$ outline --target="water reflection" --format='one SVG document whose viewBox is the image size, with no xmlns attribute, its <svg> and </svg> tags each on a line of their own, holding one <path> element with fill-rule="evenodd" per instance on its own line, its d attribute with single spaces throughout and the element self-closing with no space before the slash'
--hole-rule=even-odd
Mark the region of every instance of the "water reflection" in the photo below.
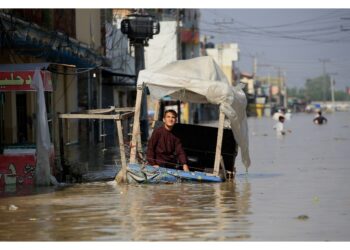
<svg viewBox="0 0 350 250">
<path fill-rule="evenodd" d="M 168 185 L 128 185 L 120 186 L 112 182 L 96 183 L 79 184 L 54 192 L 22 197 L 5 197 L 0 200 L 0 214 L 2 218 L 0 224 L 0 240 L 20 241 L 33 240 L 51 240 L 55 241 L 68 240 L 113 240 L 168 241 L 182 240 L 186 241 L 221 240 L 246 240 L 250 238 L 249 232 L 251 223 L 248 218 L 250 211 L 250 199 L 251 193 L 249 181 L 238 185 L 234 182 L 218 184 L 200 184 L 180 183 Z M 19 208 L 15 211 L 8 210 L 12 203 Z"/>
<path fill-rule="evenodd" d="M 221 184 L 184 184 L 143 186 L 127 187 L 125 191 L 127 194 L 120 204 L 126 204 L 130 209 L 130 217 L 124 219 L 123 224 L 131 223 L 131 227 L 135 229 L 132 233 L 131 238 L 137 240 L 222 240 L 249 239 L 248 231 L 249 223 L 246 217 L 249 211 L 249 206 L 250 188 L 249 184 L 245 184 L 242 192 L 239 192 L 234 182 Z M 134 197 L 140 192 L 144 194 L 138 199 L 131 199 L 128 197 Z"/>
</svg>

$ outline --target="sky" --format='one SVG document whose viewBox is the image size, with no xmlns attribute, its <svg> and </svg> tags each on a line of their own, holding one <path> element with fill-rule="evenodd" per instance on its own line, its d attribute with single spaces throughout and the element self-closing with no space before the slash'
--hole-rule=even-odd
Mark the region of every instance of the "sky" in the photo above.
<svg viewBox="0 0 350 250">
<path fill-rule="evenodd" d="M 329 8 L 316 9 L 308 8 L 290 9 L 286 8 L 278 9 L 260 9 L 206 8 L 201 10 L 200 34 L 209 37 L 208 41 L 215 43 L 237 43 L 240 50 L 240 57 L 236 65 L 241 71 L 253 73 L 253 58 L 257 57 L 257 75 L 262 76 L 266 75 L 277 76 L 279 67 L 286 78 L 287 87 L 304 87 L 306 79 L 321 76 L 324 71 L 332 76 L 335 81 L 335 89 L 344 91 L 346 86 L 350 87 L 350 8 L 343 8 L 339 9 Z"/>
<path fill-rule="evenodd" d="M 307 79 L 321 76 L 324 70 L 333 77 L 336 83 L 335 89 L 344 91 L 346 86 L 350 87 L 350 4 L 343 0 L 321 1 L 312 1 L 298 0 L 288 1 L 266 0 L 262 1 L 258 0 L 233 1 L 223 0 L 208 1 L 188 0 L 169 0 L 165 1 L 153 0 L 142 1 L 138 0 L 117 0 L 85 1 L 79 4 L 70 0 L 62 0 L 58 2 L 44 2 L 40 0 L 34 0 L 20 3 L 20 8 L 201 8 L 200 34 L 214 37 L 208 40 L 217 43 L 238 43 L 240 51 L 240 59 L 236 64 L 242 72 L 253 72 L 253 56 L 257 58 L 258 65 L 257 76 L 277 75 L 278 67 L 285 76 L 287 87 L 303 87 Z M 2 8 L 18 8 L 19 4 L 14 1 L 1 1 Z"/>
</svg>

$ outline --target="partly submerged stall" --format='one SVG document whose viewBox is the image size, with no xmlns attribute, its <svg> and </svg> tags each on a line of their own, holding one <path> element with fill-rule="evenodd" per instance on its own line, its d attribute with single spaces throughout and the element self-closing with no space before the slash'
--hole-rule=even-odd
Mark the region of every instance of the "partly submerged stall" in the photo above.
<svg viewBox="0 0 350 250">
<path fill-rule="evenodd" d="M 0 64 L 0 101 L 3 106 L 0 110 L 0 134 L 3 136 L 6 132 L 8 137 L 11 137 L 11 143 L 3 144 L 2 137 L 0 140 L 0 187 L 8 185 L 25 184 L 49 185 L 51 173 L 54 163 L 54 150 L 50 140 L 44 92 L 52 92 L 51 72 L 41 68 L 46 68 L 50 63 L 43 63 L 39 64 Z M 33 143 L 29 143 L 23 138 L 15 120 L 26 121 L 26 114 L 23 112 L 24 106 L 16 109 L 16 105 L 21 104 L 21 101 L 16 101 L 15 94 L 20 93 L 32 92 L 36 91 L 36 138 Z M 29 105 L 25 102 L 24 105 Z M 3 123 L 3 118 L 6 123 Z"/>
<path fill-rule="evenodd" d="M 139 74 L 137 84 L 137 93 L 129 164 L 117 176 L 117 181 L 152 183 L 187 180 L 198 181 L 211 181 L 220 182 L 225 180 L 225 163 L 223 159 L 222 151 L 225 117 L 229 120 L 230 125 L 234 138 L 231 149 L 234 153 L 236 141 L 240 149 L 242 161 L 245 167 L 248 168 L 250 164 L 250 160 L 248 144 L 248 132 L 246 112 L 247 101 L 241 86 L 231 86 L 220 68 L 211 57 L 200 57 L 192 59 L 175 61 L 159 69 L 151 70 L 142 70 Z M 139 119 L 140 115 L 142 93 L 147 86 L 152 97 L 159 100 L 165 96 L 169 96 L 173 99 L 194 103 L 209 103 L 218 105 L 220 113 L 217 132 L 215 152 L 211 174 L 206 171 L 186 172 L 179 170 L 172 170 L 160 168 L 155 168 L 139 161 L 137 149 L 140 148 L 140 140 L 138 140 L 140 129 Z M 223 174 L 219 175 L 221 169 Z"/>
</svg>

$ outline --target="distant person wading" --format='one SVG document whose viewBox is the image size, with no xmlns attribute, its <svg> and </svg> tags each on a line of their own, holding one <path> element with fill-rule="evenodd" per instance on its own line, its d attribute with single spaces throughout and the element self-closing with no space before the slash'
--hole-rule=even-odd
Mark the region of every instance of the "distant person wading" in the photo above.
<svg viewBox="0 0 350 250">
<path fill-rule="evenodd" d="M 323 116 L 322 117 L 322 112 L 320 111 L 318 111 L 318 114 L 313 120 L 314 123 L 320 125 L 327 123 L 327 119 Z"/>
<path fill-rule="evenodd" d="M 284 126 L 285 118 L 283 115 L 280 115 L 278 118 L 278 122 L 274 125 L 273 129 L 277 130 L 276 131 L 276 135 L 278 136 L 282 136 L 286 135 L 287 132 L 291 133 L 291 130 L 285 130 Z"/>
</svg>

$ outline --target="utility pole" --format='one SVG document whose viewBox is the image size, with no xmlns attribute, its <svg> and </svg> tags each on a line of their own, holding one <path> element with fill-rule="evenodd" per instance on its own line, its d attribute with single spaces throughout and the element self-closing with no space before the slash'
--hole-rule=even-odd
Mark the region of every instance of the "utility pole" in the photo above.
<svg viewBox="0 0 350 250">
<path fill-rule="evenodd" d="M 282 91 L 283 93 L 282 89 L 283 85 L 282 87 L 281 71 L 281 68 L 279 67 L 277 67 L 278 73 L 278 89 L 279 87 L 278 92 L 278 101 L 279 105 L 283 105 L 282 100 L 281 102 L 282 96 Z"/>
<path fill-rule="evenodd" d="M 335 111 L 335 102 L 334 91 L 334 87 L 335 81 L 331 75 L 331 92 L 332 106 L 332 110 Z"/>
<path fill-rule="evenodd" d="M 323 94 L 323 101 L 326 101 L 326 63 L 330 62 L 330 59 L 319 59 L 319 60 L 323 65 L 323 84 L 324 82 L 322 90 Z"/>
<path fill-rule="evenodd" d="M 335 101 L 334 90 L 335 80 L 333 76 L 337 75 L 339 73 L 329 73 L 330 77 L 331 93 L 332 109 L 332 111 L 335 111 Z"/>
<path fill-rule="evenodd" d="M 255 55 L 253 58 L 253 75 L 254 79 L 256 79 L 257 69 L 258 61 L 257 63 L 257 58 Z"/>
<path fill-rule="evenodd" d="M 272 92 L 270 78 L 270 69 L 268 72 L 268 81 L 269 95 L 269 99 L 268 97 L 269 101 L 270 108 L 273 108 L 271 107 L 272 101 Z"/>
<path fill-rule="evenodd" d="M 287 72 L 283 71 L 283 83 L 284 93 L 283 106 L 286 108 L 288 108 L 288 97 L 287 90 L 286 77 L 286 73 Z"/>
<path fill-rule="evenodd" d="M 180 27 L 180 22 L 182 18 L 180 15 L 180 9 L 177 9 L 176 12 L 176 29 L 177 39 L 176 43 L 177 55 L 177 60 L 179 60 L 183 59 L 182 56 L 182 52 L 181 35 L 182 27 Z"/>
</svg>

